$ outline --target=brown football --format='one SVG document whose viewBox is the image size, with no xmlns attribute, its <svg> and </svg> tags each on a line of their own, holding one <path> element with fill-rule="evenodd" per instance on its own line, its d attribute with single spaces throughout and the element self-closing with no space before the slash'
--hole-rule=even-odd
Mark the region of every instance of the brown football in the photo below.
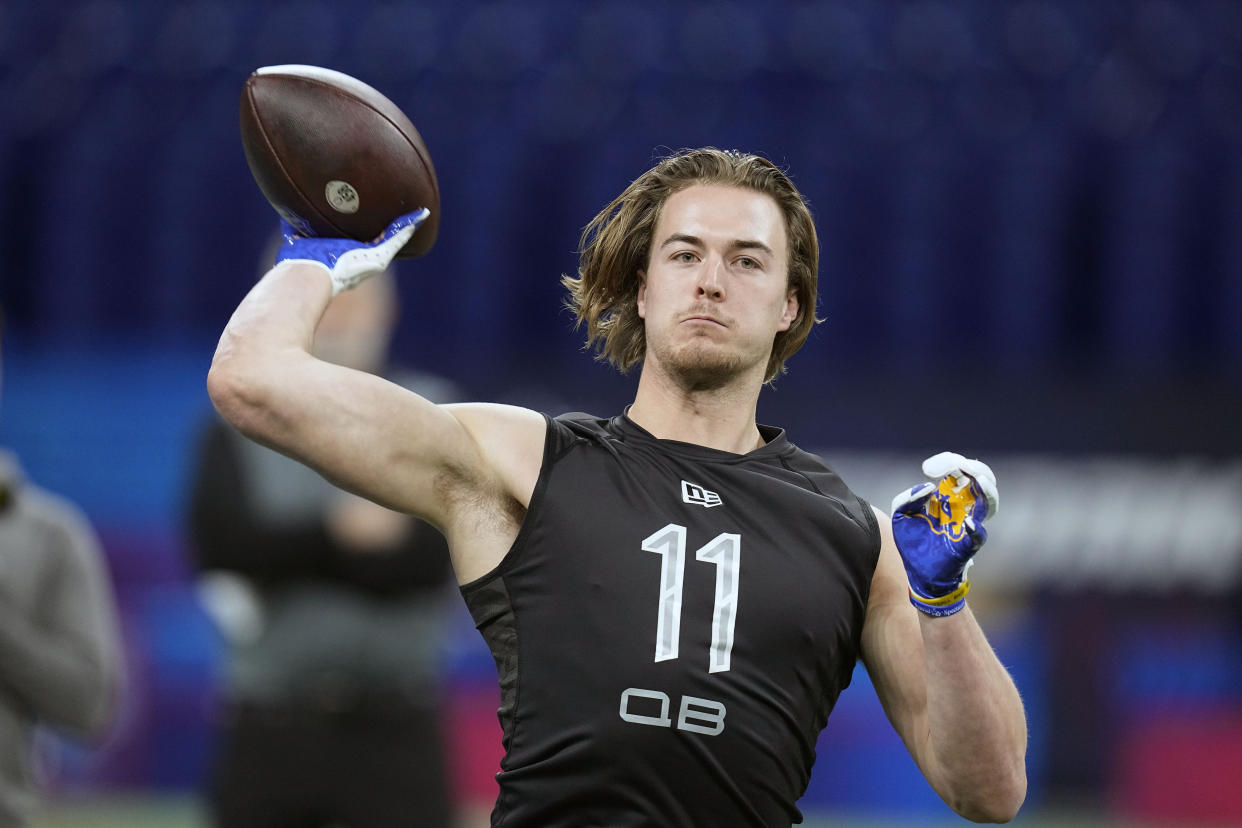
<svg viewBox="0 0 1242 828">
<path fill-rule="evenodd" d="M 431 214 L 398 256 L 408 258 L 426 254 L 436 239 L 440 215 L 439 189 L 432 161 L 418 130 L 398 107 L 374 88 L 348 75 L 330 69 L 305 65 L 283 65 L 260 68 L 247 79 L 241 96 L 240 119 L 242 143 L 251 172 L 267 200 L 292 226 L 311 235 L 371 241 L 399 216 L 426 206 Z"/>
</svg>

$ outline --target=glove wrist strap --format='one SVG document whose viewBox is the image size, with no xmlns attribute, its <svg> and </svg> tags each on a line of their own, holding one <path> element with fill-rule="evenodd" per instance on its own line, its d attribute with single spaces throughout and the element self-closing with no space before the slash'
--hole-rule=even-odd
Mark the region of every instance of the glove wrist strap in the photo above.
<svg viewBox="0 0 1242 828">
<path fill-rule="evenodd" d="M 911 588 L 909 592 L 910 601 L 915 608 L 928 615 L 935 617 L 943 617 L 955 614 L 963 609 L 966 603 L 966 597 L 970 590 L 970 579 L 964 579 L 955 590 L 941 597 L 931 598 L 920 595 Z"/>
</svg>

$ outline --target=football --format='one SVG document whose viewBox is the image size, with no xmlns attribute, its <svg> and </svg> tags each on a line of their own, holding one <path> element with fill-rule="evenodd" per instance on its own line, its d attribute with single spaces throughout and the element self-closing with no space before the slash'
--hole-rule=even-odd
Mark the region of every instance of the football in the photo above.
<svg viewBox="0 0 1242 828">
<path fill-rule="evenodd" d="M 372 241 L 397 217 L 426 206 L 431 214 L 398 255 L 404 259 L 423 255 L 432 247 L 438 231 L 440 208 L 438 184 L 430 156 L 419 132 L 400 108 L 371 86 L 341 72 L 309 65 L 283 65 L 260 68 L 246 80 L 239 105 L 242 143 L 249 168 L 264 196 L 282 217 L 304 234 Z"/>
</svg>

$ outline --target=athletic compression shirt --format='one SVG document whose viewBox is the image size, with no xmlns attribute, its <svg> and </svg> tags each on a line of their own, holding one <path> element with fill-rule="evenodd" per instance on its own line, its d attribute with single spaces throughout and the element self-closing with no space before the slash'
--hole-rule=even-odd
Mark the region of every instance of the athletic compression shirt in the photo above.
<svg viewBox="0 0 1242 828">
<path fill-rule="evenodd" d="M 519 828 L 787 826 L 802 819 L 795 804 L 808 785 L 816 740 L 855 666 L 871 577 L 878 557 L 879 533 L 873 513 L 821 460 L 790 443 L 780 429 L 759 426 L 767 444 L 744 455 L 654 437 L 623 415 L 607 420 L 576 413 L 549 420 L 543 465 L 523 526 L 498 568 L 461 588 L 467 604 L 497 663 L 502 693 L 500 716 L 505 750 L 492 826 Z"/>
</svg>

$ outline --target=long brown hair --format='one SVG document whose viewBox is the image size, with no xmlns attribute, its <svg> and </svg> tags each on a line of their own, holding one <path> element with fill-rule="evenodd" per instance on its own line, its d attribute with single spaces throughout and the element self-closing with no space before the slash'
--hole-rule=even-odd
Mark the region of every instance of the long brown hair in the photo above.
<svg viewBox="0 0 1242 828">
<path fill-rule="evenodd" d="M 569 292 L 565 305 L 575 313 L 578 325 L 587 325 L 587 346 L 595 348 L 597 360 L 608 361 L 624 373 L 644 359 L 646 345 L 644 324 L 637 311 L 640 271 L 647 267 L 654 231 L 665 201 L 673 194 L 695 184 L 714 184 L 746 188 L 771 196 L 783 214 L 788 242 L 788 287 L 798 298 L 799 312 L 788 329 L 776 333 L 764 380 L 770 382 L 785 371 L 785 361 L 801 347 L 817 319 L 815 315 L 819 250 L 816 230 L 807 203 L 785 173 L 768 160 L 757 155 L 708 147 L 682 151 L 667 157 L 632 183 L 585 227 L 580 239 L 578 276 L 562 276 L 562 282 Z"/>
</svg>

